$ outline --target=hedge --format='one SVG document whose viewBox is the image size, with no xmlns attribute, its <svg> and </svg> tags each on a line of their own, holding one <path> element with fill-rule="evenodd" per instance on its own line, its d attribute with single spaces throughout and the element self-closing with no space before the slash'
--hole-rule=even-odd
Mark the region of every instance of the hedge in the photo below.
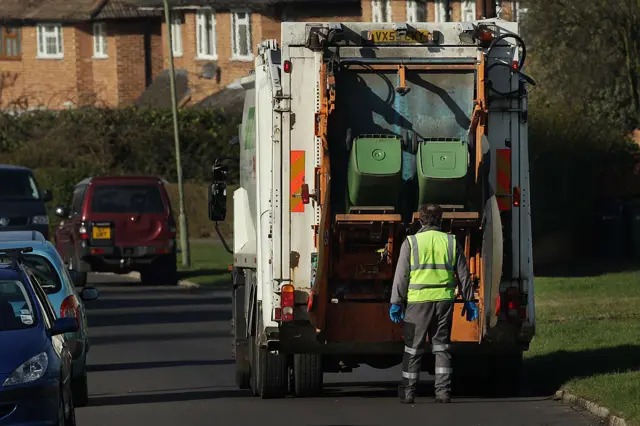
<svg viewBox="0 0 640 426">
<path fill-rule="evenodd" d="M 59 221 L 53 213 L 55 206 L 69 204 L 74 185 L 86 177 L 112 175 L 154 175 L 173 183 L 167 186 L 177 218 L 179 208 L 172 114 L 170 110 L 156 109 L 139 109 L 130 107 L 119 109 L 88 108 L 60 111 L 41 111 L 29 112 L 16 116 L 0 113 L 0 150 L 2 163 L 20 165 L 33 168 L 41 188 L 52 190 L 53 202 L 48 205 L 53 230 Z M 230 139 L 237 135 L 238 117 L 228 116 L 223 111 L 200 109 L 181 109 L 179 113 L 179 127 L 183 176 L 185 182 L 185 200 L 190 236 L 197 238 L 215 235 L 213 225 L 207 218 L 207 184 L 210 180 L 212 165 L 217 157 L 238 157 L 238 145 L 229 145 Z M 238 168 L 230 168 L 230 181 L 235 182 L 238 178 Z M 221 225 L 228 236 L 231 230 L 230 222 Z"/>
<path fill-rule="evenodd" d="M 35 169 L 50 169 L 47 175 L 60 174 L 54 185 L 67 185 L 86 176 L 116 174 L 140 174 L 161 176 L 171 181 L 177 180 L 172 116 L 170 110 L 156 109 L 138 109 L 130 107 L 119 109 L 104 109 L 92 108 L 68 110 L 59 112 L 45 111 L 30 112 L 17 116 L 0 113 L 0 149 L 3 163 L 19 164 Z M 179 113 L 179 127 L 183 175 L 184 180 L 209 181 L 212 164 L 217 156 L 238 156 L 238 146 L 229 144 L 230 139 L 237 134 L 238 117 L 230 117 L 220 111 L 203 109 L 182 109 Z M 237 179 L 237 174 L 232 170 L 231 180 Z"/>
</svg>

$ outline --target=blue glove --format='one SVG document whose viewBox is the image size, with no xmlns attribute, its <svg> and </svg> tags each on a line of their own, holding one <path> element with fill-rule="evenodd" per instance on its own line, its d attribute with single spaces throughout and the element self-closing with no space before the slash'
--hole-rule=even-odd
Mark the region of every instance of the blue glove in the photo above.
<svg viewBox="0 0 640 426">
<path fill-rule="evenodd" d="M 405 316 L 401 305 L 399 304 L 393 304 L 390 309 L 390 312 L 389 310 L 391 320 L 395 323 L 399 323 L 401 319 L 403 320 Z"/>
<path fill-rule="evenodd" d="M 461 313 L 463 317 L 464 316 L 466 312 L 466 320 L 469 322 L 475 321 L 478 317 L 478 309 L 476 303 L 471 301 L 472 302 L 465 302 Z"/>
</svg>

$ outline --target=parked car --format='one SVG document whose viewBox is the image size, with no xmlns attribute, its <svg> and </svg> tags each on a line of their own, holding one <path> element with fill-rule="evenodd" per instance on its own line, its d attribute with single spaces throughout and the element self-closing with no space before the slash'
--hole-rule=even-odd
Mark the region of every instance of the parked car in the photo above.
<svg viewBox="0 0 640 426">
<path fill-rule="evenodd" d="M 67 334 L 68 345 L 72 356 L 72 388 L 75 406 L 86 406 L 88 402 L 87 367 L 87 356 L 90 347 L 88 333 L 88 326 L 85 307 L 83 301 L 93 300 L 99 297 L 98 289 L 86 287 L 78 294 L 75 288 L 72 276 L 65 266 L 54 246 L 39 233 L 22 232 L 8 232 L 0 234 L 0 250 L 13 249 L 23 247 L 31 247 L 32 252 L 22 254 L 22 261 L 27 268 L 27 272 L 32 280 L 38 282 L 44 290 L 53 308 L 57 318 L 74 318 L 79 324 L 78 330 Z M 28 239 L 24 234 L 33 234 L 33 239 Z M 17 239 L 22 236 L 22 240 Z"/>
<path fill-rule="evenodd" d="M 75 186 L 69 205 L 56 207 L 56 214 L 63 219 L 56 231 L 55 238 L 56 247 L 70 270 L 78 272 L 78 283 L 85 285 L 88 271 L 125 273 L 140 271 L 142 284 L 177 284 L 176 251 L 176 226 L 168 195 L 162 179 L 145 176 L 121 176 L 116 177 L 98 177 L 85 179 Z"/>
<path fill-rule="evenodd" d="M 72 357 L 64 334 L 77 331 L 78 325 L 74 318 L 56 318 L 52 307 L 45 293 L 38 283 L 31 280 L 27 271 L 17 259 L 0 265 L 0 349 L 0 424 L 6 426 L 32 424 L 75 426 L 75 411 L 71 389 Z M 6 257 L 17 257 L 18 253 L 4 250 L 0 255 Z"/>
<path fill-rule="evenodd" d="M 47 190 L 42 191 L 39 187 L 31 169 L 24 167 L 0 164 L 0 231 L 31 230 L 39 231 L 47 240 L 49 236 L 49 220 L 45 204 L 52 200 L 52 193 Z"/>
</svg>

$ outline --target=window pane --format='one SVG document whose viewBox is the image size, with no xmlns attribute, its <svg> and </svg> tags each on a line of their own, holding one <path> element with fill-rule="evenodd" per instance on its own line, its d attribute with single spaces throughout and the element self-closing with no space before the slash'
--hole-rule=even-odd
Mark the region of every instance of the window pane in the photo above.
<svg viewBox="0 0 640 426">
<path fill-rule="evenodd" d="M 239 36 L 238 38 L 239 54 L 243 56 L 247 56 L 249 54 L 247 46 L 248 44 L 248 36 L 247 38 L 248 27 L 246 24 L 238 25 L 238 30 Z"/>
<path fill-rule="evenodd" d="M 99 186 L 95 188 L 91 207 L 93 212 L 98 213 L 164 213 L 164 205 L 160 191 L 157 186 L 148 185 L 132 186 L 126 186 Z"/>
<path fill-rule="evenodd" d="M 0 281 L 0 332 L 25 329 L 35 325 L 37 318 L 32 306 L 30 298 L 23 284 L 17 281 Z"/>
</svg>

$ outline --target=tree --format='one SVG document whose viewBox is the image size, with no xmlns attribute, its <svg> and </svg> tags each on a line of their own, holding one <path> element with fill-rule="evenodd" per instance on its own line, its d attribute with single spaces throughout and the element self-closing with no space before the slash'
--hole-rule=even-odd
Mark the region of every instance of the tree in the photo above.
<svg viewBox="0 0 640 426">
<path fill-rule="evenodd" d="M 619 129 L 619 134 L 627 134 L 640 125 L 640 89 L 639 85 L 640 61 L 640 0 L 585 0 L 578 2 L 567 0 L 558 0 L 551 2 L 528 2 L 528 11 L 523 23 L 523 33 L 531 51 L 531 66 L 543 89 L 536 94 L 546 106 L 554 105 L 570 114 L 579 114 L 592 133 L 599 135 Z"/>
</svg>

